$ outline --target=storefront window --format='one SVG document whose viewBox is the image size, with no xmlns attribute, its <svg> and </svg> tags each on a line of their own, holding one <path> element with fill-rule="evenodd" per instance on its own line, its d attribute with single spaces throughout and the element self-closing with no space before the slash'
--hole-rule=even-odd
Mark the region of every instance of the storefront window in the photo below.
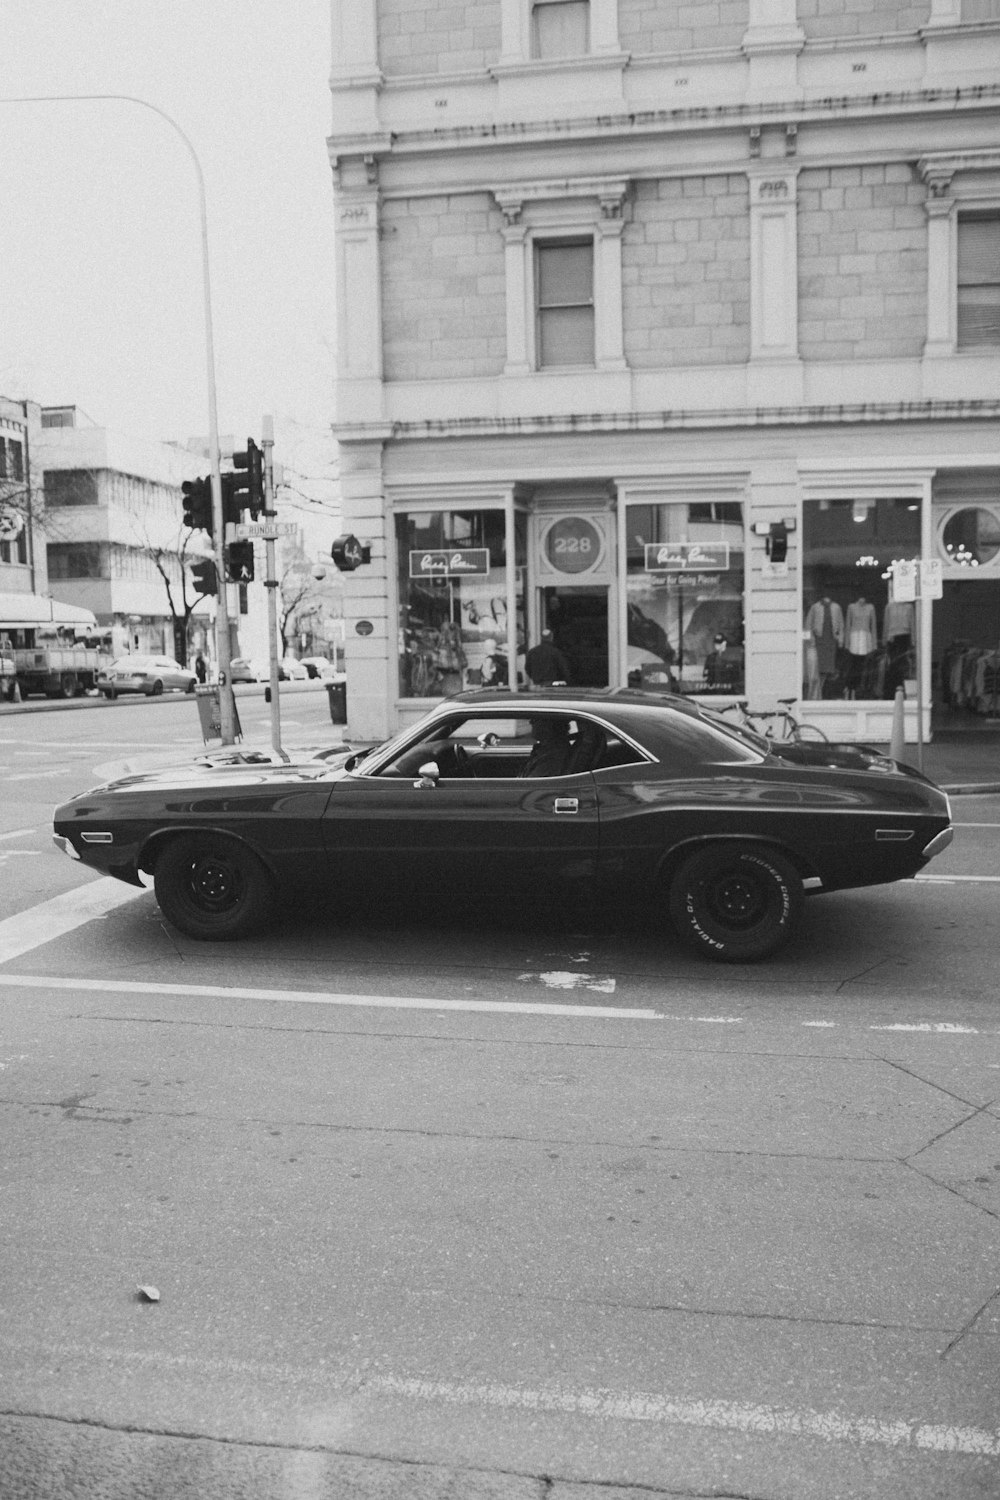
<svg viewBox="0 0 1000 1500">
<path fill-rule="evenodd" d="M 898 686 L 914 676 L 915 625 L 913 604 L 890 602 L 891 563 L 920 557 L 920 504 L 915 498 L 810 500 L 803 504 L 803 697 L 810 698 L 892 699 Z"/>
<path fill-rule="evenodd" d="M 508 599 L 505 512 L 498 510 L 417 512 L 396 515 L 396 532 L 399 609 L 399 690 L 402 697 L 443 697 L 470 687 L 508 685 Z M 517 651 L 523 651 L 526 520 L 520 513 L 515 518 L 515 588 L 516 616 L 513 633 Z"/>
<path fill-rule="evenodd" d="M 628 678 L 630 685 L 663 688 L 686 694 L 742 693 L 745 685 L 744 576 L 744 538 L 743 507 L 740 502 L 678 502 L 630 505 L 627 512 L 627 622 Z"/>
</svg>

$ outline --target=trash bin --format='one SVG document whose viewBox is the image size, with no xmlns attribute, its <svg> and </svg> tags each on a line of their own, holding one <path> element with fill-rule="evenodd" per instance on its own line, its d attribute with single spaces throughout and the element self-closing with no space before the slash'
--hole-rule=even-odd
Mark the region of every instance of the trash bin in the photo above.
<svg viewBox="0 0 1000 1500">
<path fill-rule="evenodd" d="M 331 720 L 333 724 L 346 725 L 347 721 L 346 698 L 346 680 L 328 682 L 326 685 L 329 702 Z"/>
</svg>

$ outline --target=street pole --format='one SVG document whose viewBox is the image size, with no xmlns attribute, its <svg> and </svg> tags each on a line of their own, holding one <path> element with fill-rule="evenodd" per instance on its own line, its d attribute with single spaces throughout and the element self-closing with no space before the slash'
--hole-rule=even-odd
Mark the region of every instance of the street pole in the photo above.
<svg viewBox="0 0 1000 1500">
<path fill-rule="evenodd" d="M 227 590 L 224 561 L 224 529 L 219 442 L 205 184 L 200 161 L 191 142 L 176 120 L 161 108 L 139 97 L 113 93 L 0 97 L 1 105 L 77 102 L 125 102 L 138 105 L 155 113 L 168 123 L 183 142 L 193 164 L 197 183 L 199 207 L 209 429 L 209 448 L 215 541 L 214 550 L 218 581 L 218 606 L 216 614 L 216 637 L 220 700 L 220 731 L 222 744 L 233 744 L 235 740 L 235 717 L 233 691 L 231 680 L 231 650 Z"/>
<path fill-rule="evenodd" d="M 274 752 L 286 759 L 281 746 L 278 662 L 277 657 L 277 606 L 276 591 L 279 585 L 276 575 L 276 559 L 273 526 L 267 525 L 265 533 L 265 588 L 267 592 L 267 607 L 269 644 L 271 741 Z M 262 423 L 262 439 L 265 503 L 264 515 L 267 523 L 273 522 L 276 516 L 274 493 L 273 444 L 273 418 L 265 414 Z"/>
</svg>

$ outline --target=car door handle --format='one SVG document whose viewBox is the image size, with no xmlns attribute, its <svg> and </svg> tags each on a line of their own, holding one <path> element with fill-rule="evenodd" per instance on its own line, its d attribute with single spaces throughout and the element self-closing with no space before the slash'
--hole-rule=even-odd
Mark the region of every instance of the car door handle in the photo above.
<svg viewBox="0 0 1000 1500">
<path fill-rule="evenodd" d="M 557 814 L 576 814 L 579 810 L 579 800 L 574 797 L 558 797 L 554 799 L 554 812 Z"/>
</svg>

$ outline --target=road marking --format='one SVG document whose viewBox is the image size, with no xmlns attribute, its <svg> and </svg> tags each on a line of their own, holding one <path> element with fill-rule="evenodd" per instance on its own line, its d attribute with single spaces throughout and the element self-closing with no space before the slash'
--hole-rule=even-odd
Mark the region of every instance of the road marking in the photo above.
<svg viewBox="0 0 1000 1500">
<path fill-rule="evenodd" d="M 518 976 L 519 980 L 524 982 L 538 980 L 549 989 L 569 990 L 576 988 L 583 988 L 602 993 L 615 993 L 616 981 L 613 977 L 597 978 L 590 974 L 565 971 L 550 971 L 539 973 L 523 973 Z"/>
<path fill-rule="evenodd" d="M 612 1019 L 660 1020 L 665 1018 L 653 1009 L 620 1009 L 594 1006 L 520 1002 L 460 1000 L 444 1000 L 438 998 L 275 990 L 211 985 L 192 985 L 104 980 L 99 979 L 1 974 L 0 986 L 18 987 L 234 1000 L 259 1000 L 273 1003 L 312 1004 L 342 1007 L 495 1013 Z M 0 932 L 0 960 L 3 954 L 2 937 Z"/>
<path fill-rule="evenodd" d="M 1000 876 L 978 875 L 951 875 L 919 874 L 914 877 L 916 882 L 937 883 L 953 883 L 957 882 L 974 883 L 1000 883 Z"/>
<path fill-rule="evenodd" d="M 145 891 L 108 877 L 82 885 L 0 922 L 0 963 L 5 963 L 41 945 L 64 935 L 88 921 L 105 916 L 112 909 L 142 895 Z"/>
<path fill-rule="evenodd" d="M 64 765 L 56 769 L 45 771 L 35 771 L 9 776 L 5 779 L 11 782 L 19 782 L 27 780 L 42 779 L 71 774 L 75 768 Z"/>
<path fill-rule="evenodd" d="M 976 1035 L 983 1034 L 978 1028 L 970 1027 L 948 1022 L 922 1022 L 913 1023 L 872 1024 L 866 1029 L 873 1031 Z M 992 1031 L 984 1034 L 997 1034 Z"/>
<path fill-rule="evenodd" d="M 23 828 L 14 830 L 0 834 L 0 840 L 7 840 L 34 834 L 36 830 L 32 828 Z"/>
<path fill-rule="evenodd" d="M 969 827 L 974 828 L 991 828 L 993 829 L 1000 828 L 1000 823 L 994 822 L 980 822 L 964 821 L 958 822 L 956 821 L 954 825 L 956 829 Z"/>
<path fill-rule="evenodd" d="M 566 1414 L 602 1419 L 656 1423 L 757 1435 L 806 1437 L 861 1446 L 930 1451 L 949 1455 L 1000 1456 L 1000 1430 L 930 1423 L 914 1419 L 886 1420 L 870 1416 L 848 1417 L 836 1412 L 728 1401 L 675 1399 L 651 1392 L 616 1392 L 605 1389 L 528 1388 L 490 1383 L 474 1384 L 382 1376 L 366 1376 L 359 1392 L 446 1404 Z"/>
</svg>

